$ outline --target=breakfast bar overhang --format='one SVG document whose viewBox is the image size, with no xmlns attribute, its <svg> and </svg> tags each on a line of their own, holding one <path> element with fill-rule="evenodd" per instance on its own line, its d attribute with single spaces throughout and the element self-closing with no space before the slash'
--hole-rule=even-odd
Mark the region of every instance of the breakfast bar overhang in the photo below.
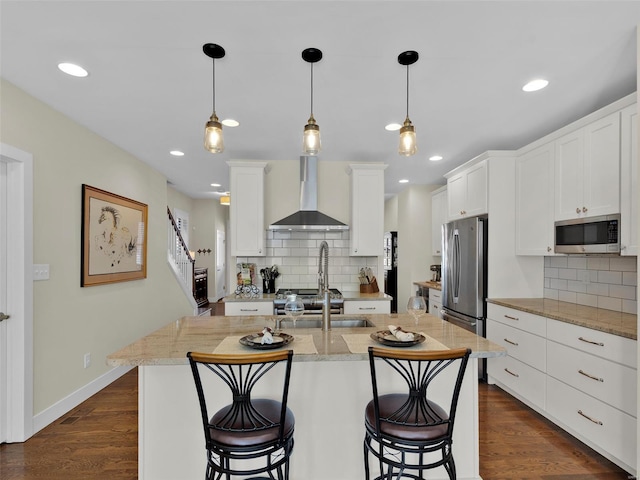
<svg viewBox="0 0 640 480">
<path fill-rule="evenodd" d="M 328 333 L 316 328 L 292 328 L 286 330 L 295 340 L 285 348 L 294 348 L 294 358 L 289 395 L 289 406 L 296 416 L 295 445 L 291 461 L 291 478 L 313 480 L 352 480 L 364 477 L 363 450 L 364 426 L 364 407 L 371 398 L 371 384 L 367 356 L 348 342 L 387 328 L 388 324 L 399 325 L 406 330 L 420 332 L 436 345 L 452 348 L 469 347 L 472 351 L 458 404 L 453 447 L 459 479 L 480 479 L 479 466 L 477 359 L 505 355 L 505 350 L 499 345 L 430 315 L 423 316 L 417 323 L 408 314 L 362 315 L 375 327 L 333 328 Z M 182 317 L 107 357 L 107 362 L 113 366 L 137 366 L 139 370 L 139 480 L 202 480 L 205 470 L 206 458 L 199 407 L 186 355 L 188 351 L 213 352 L 225 342 L 237 343 L 237 337 L 259 332 L 266 326 L 275 327 L 275 317 L 266 316 L 244 317 Z M 448 478 L 442 467 L 432 471 L 429 478 Z M 225 393 L 220 398 L 221 406 L 229 401 Z M 269 396 L 267 385 L 264 391 L 255 393 Z M 335 315 L 336 320 L 347 316 Z"/>
</svg>

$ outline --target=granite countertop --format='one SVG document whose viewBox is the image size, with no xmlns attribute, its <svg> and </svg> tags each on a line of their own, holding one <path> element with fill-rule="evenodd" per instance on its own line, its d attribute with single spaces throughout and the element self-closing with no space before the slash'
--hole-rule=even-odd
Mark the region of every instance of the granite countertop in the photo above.
<svg viewBox="0 0 640 480">
<path fill-rule="evenodd" d="M 573 324 L 632 339 L 637 341 L 637 316 L 635 315 L 559 301 L 541 298 L 504 298 L 500 299 L 488 299 L 487 302 Z"/>
<path fill-rule="evenodd" d="M 225 337 L 253 334 L 261 331 L 264 326 L 274 326 L 275 316 L 222 317 L 218 316 L 202 316 L 198 317 L 183 317 L 148 335 L 114 353 L 107 356 L 107 364 L 113 366 L 166 365 L 187 364 L 186 353 L 190 351 L 213 352 Z M 376 327 L 344 328 L 334 328 L 328 332 L 324 332 L 319 328 L 288 328 L 286 333 L 293 335 L 311 335 L 318 354 L 298 354 L 294 356 L 295 361 L 360 360 L 367 360 L 367 354 L 351 354 L 342 334 L 368 334 L 381 330 L 386 330 L 389 324 L 399 325 L 409 331 L 422 332 L 451 349 L 467 347 L 472 349 L 472 357 L 486 358 L 506 355 L 506 350 L 499 345 L 431 315 L 427 314 L 421 317 L 417 325 L 409 314 L 376 314 L 374 315 L 358 315 L 354 317 L 369 319 Z M 353 315 L 332 315 L 332 318 L 354 318 Z M 321 318 L 309 315 L 304 318 Z"/>
<path fill-rule="evenodd" d="M 342 291 L 343 299 L 347 301 L 354 300 L 362 301 L 360 300 L 375 301 L 390 301 L 393 297 L 382 292 L 372 293 L 361 293 L 357 291 Z M 266 294 L 260 293 L 253 295 L 238 295 L 232 294 L 223 298 L 222 302 L 238 302 L 267 301 L 273 301 L 275 298 L 275 294 Z"/>
<path fill-rule="evenodd" d="M 427 281 L 423 281 L 413 282 L 413 284 L 421 287 L 431 289 L 440 290 L 442 289 L 441 284 L 441 282 L 438 282 L 426 280 Z"/>
</svg>

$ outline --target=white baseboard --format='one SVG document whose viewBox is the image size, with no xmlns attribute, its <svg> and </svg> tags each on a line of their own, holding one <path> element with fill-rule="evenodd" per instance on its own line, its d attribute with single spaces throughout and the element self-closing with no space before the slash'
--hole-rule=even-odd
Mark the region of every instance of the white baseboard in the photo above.
<svg viewBox="0 0 640 480">
<path fill-rule="evenodd" d="M 120 366 L 113 369 L 92 381 L 33 417 L 33 434 L 38 432 L 95 394 L 132 369 L 133 367 Z"/>
</svg>

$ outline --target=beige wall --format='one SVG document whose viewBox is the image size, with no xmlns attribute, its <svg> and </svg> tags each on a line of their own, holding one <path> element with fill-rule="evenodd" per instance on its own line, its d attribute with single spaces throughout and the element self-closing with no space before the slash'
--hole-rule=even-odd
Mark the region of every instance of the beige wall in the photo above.
<svg viewBox="0 0 640 480">
<path fill-rule="evenodd" d="M 173 276 L 166 261 L 166 219 L 167 195 L 166 178 L 137 159 L 2 79 L 1 85 L 0 138 L 2 142 L 33 154 L 34 163 L 34 264 L 50 264 L 50 280 L 34 282 L 34 415 L 41 412 L 111 369 L 104 362 L 107 355 L 177 318 L 191 312 L 188 301 Z M 147 279 L 86 288 L 80 288 L 81 187 L 83 183 L 148 204 Z M 83 355 L 91 352 L 92 364 L 88 369 L 83 369 Z"/>
<path fill-rule="evenodd" d="M 208 296 L 211 301 L 217 301 L 216 294 L 217 289 L 216 278 L 216 255 L 220 254 L 224 258 L 226 259 L 227 251 L 216 252 L 216 246 L 217 238 L 216 231 L 219 230 L 226 232 L 226 224 L 229 214 L 229 207 L 220 205 L 218 197 L 215 199 L 197 199 L 193 201 L 193 208 L 191 218 L 192 231 L 190 232 L 192 247 L 196 250 L 200 249 L 205 250 L 210 249 L 212 253 L 204 254 L 196 254 L 196 267 L 208 268 Z M 224 283 L 225 276 L 223 274 L 222 281 Z M 226 292 L 230 291 L 227 287 Z"/>
<path fill-rule="evenodd" d="M 393 231 L 397 231 L 398 227 L 398 195 L 386 200 L 385 201 L 384 226 L 385 232 Z"/>
</svg>

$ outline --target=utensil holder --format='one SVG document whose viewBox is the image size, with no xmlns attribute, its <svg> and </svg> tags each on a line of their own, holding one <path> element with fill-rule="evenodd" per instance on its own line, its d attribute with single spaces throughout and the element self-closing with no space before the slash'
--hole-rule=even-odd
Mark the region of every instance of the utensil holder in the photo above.
<svg viewBox="0 0 640 480">
<path fill-rule="evenodd" d="M 369 284 L 360 284 L 360 293 L 378 293 L 379 289 L 376 278 L 372 277 Z"/>
<path fill-rule="evenodd" d="M 263 279 L 263 293 L 275 293 L 275 279 Z"/>
</svg>

